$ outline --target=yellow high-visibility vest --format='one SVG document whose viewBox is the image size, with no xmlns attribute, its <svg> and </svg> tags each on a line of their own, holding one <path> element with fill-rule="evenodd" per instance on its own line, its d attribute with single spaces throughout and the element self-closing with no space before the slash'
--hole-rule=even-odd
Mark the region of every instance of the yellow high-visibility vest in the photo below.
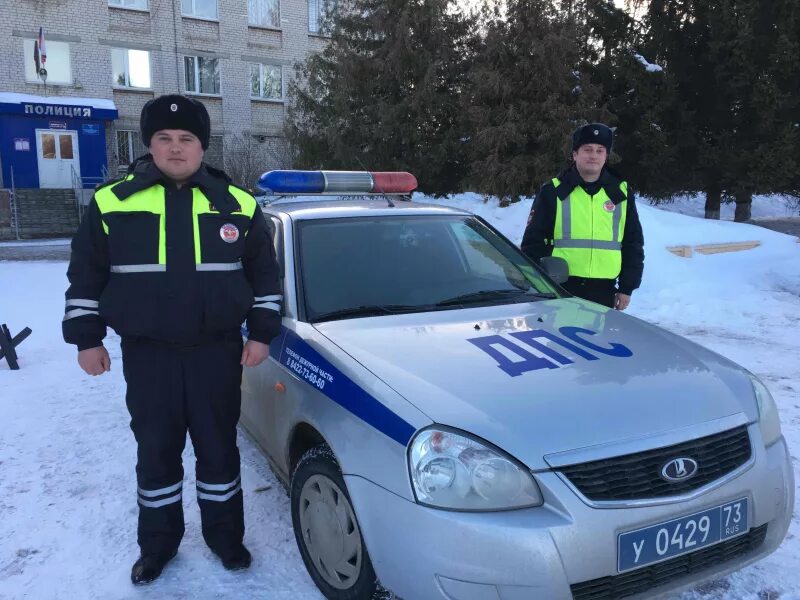
<svg viewBox="0 0 800 600">
<path fill-rule="evenodd" d="M 604 279 L 617 279 L 621 270 L 621 245 L 625 228 L 627 208 L 627 183 L 623 181 L 619 186 L 625 199 L 615 205 L 603 187 L 591 197 L 581 186 L 576 186 L 567 198 L 556 200 L 556 216 L 553 240 L 554 248 L 552 255 L 567 260 L 570 276 Z M 555 177 L 552 183 L 557 188 L 561 182 Z"/>
<path fill-rule="evenodd" d="M 103 219 L 103 229 L 108 236 L 116 221 L 124 226 L 125 232 L 121 240 L 114 240 L 113 231 L 109 241 L 111 246 L 112 272 L 149 272 L 166 271 L 166 253 L 165 190 L 161 184 L 156 183 L 121 200 L 112 192 L 115 186 L 134 177 L 130 174 L 124 180 L 97 190 L 94 197 Z M 198 187 L 192 188 L 192 213 L 195 263 L 198 271 L 220 271 L 241 269 L 241 262 L 210 262 L 203 259 L 202 231 L 207 230 L 224 233 L 220 228 L 229 227 L 233 235 L 246 237 L 250 222 L 257 208 L 257 203 L 251 195 L 231 184 L 227 190 L 239 202 L 240 210 L 223 216 L 212 208 L 211 202 Z M 120 243 L 125 244 L 125 265 L 115 264 L 115 254 L 121 254 L 115 246 Z M 137 248 L 130 248 L 130 242 L 135 239 Z"/>
</svg>

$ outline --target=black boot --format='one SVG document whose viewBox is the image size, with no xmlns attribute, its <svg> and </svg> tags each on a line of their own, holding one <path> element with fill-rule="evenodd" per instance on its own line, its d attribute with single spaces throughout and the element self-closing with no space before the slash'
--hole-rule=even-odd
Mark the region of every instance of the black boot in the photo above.
<svg viewBox="0 0 800 600">
<path fill-rule="evenodd" d="M 244 570 L 250 567 L 252 558 L 250 553 L 243 544 L 239 545 L 221 552 L 214 551 L 221 560 L 225 569 L 232 571 Z"/>
<path fill-rule="evenodd" d="M 149 583 L 158 578 L 161 574 L 163 569 L 170 560 L 175 557 L 177 550 L 171 554 L 164 555 L 160 554 L 148 554 L 140 556 L 134 564 L 131 573 L 131 580 L 134 585 L 141 585 Z"/>
</svg>

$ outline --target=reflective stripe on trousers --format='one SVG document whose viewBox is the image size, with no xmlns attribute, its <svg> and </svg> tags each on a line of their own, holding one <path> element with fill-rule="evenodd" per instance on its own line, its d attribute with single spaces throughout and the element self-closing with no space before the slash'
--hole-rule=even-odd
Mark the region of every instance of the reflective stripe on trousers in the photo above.
<svg viewBox="0 0 800 600">
<path fill-rule="evenodd" d="M 210 484 L 197 480 L 196 484 L 197 488 L 197 494 L 198 500 L 206 500 L 216 502 L 224 502 L 232 497 L 241 490 L 241 476 L 239 475 L 232 482 L 221 484 Z"/>
<path fill-rule="evenodd" d="M 181 501 L 182 497 L 182 481 L 172 485 L 158 489 L 150 490 L 146 490 L 140 487 L 137 488 L 138 496 L 138 501 L 140 505 L 149 508 L 158 508 Z"/>
</svg>

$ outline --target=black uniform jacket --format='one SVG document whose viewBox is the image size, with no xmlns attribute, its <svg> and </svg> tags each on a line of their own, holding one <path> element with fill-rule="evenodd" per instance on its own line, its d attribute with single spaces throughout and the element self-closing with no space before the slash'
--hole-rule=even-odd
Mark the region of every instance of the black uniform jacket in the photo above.
<svg viewBox="0 0 800 600">
<path fill-rule="evenodd" d="M 619 191 L 619 185 L 622 180 L 620 176 L 608 167 L 604 167 L 599 180 L 591 183 L 584 182 L 573 165 L 557 176 L 560 182 L 558 192 L 551 181 L 543 185 L 535 198 L 528 224 L 524 233 L 521 248 L 527 256 L 537 262 L 543 257 L 552 255 L 557 202 L 566 198 L 575 187 L 580 185 L 588 194 L 593 195 L 603 187 L 615 205 L 625 199 Z M 621 247 L 621 270 L 618 280 L 619 292 L 630 295 L 641 283 L 644 261 L 644 243 L 642 229 L 635 204 L 633 192 L 628 188 L 626 220 Z"/>
<path fill-rule="evenodd" d="M 120 335 L 151 339 L 179 345 L 196 345 L 223 338 L 239 335 L 241 325 L 246 318 L 250 339 L 267 343 L 281 331 L 279 270 L 273 244 L 262 213 L 258 205 L 253 215 L 233 214 L 242 207 L 231 191 L 229 178 L 222 172 L 205 165 L 180 189 L 163 176 L 147 154 L 130 166 L 131 180 L 106 184 L 115 186 L 110 190 L 123 202 L 137 192 L 156 186 L 164 187 L 164 218 L 147 211 L 120 211 L 102 214 L 96 199 L 99 188 L 87 208 L 72 244 L 63 332 L 65 341 L 77 345 L 79 350 L 101 345 L 108 324 Z M 199 188 L 209 201 L 212 212 L 197 215 L 197 230 L 204 267 L 218 268 L 226 263 L 235 267 L 227 270 L 205 270 L 196 264 L 194 215 L 192 211 L 192 188 Z M 126 266 L 159 262 L 159 239 L 166 257 L 166 266 L 152 272 L 124 272 Z"/>
</svg>

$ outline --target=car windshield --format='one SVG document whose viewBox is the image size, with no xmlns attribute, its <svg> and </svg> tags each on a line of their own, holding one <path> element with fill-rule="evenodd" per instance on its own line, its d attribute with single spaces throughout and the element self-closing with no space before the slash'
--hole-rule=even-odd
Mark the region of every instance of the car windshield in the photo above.
<svg viewBox="0 0 800 600">
<path fill-rule="evenodd" d="M 311 322 L 376 315 L 451 309 L 471 306 L 525 302 L 558 297 L 557 289 L 539 273 L 519 250 L 476 218 L 468 215 L 442 216 L 391 216 L 301 220 L 297 226 L 299 271 L 306 317 Z"/>
</svg>

